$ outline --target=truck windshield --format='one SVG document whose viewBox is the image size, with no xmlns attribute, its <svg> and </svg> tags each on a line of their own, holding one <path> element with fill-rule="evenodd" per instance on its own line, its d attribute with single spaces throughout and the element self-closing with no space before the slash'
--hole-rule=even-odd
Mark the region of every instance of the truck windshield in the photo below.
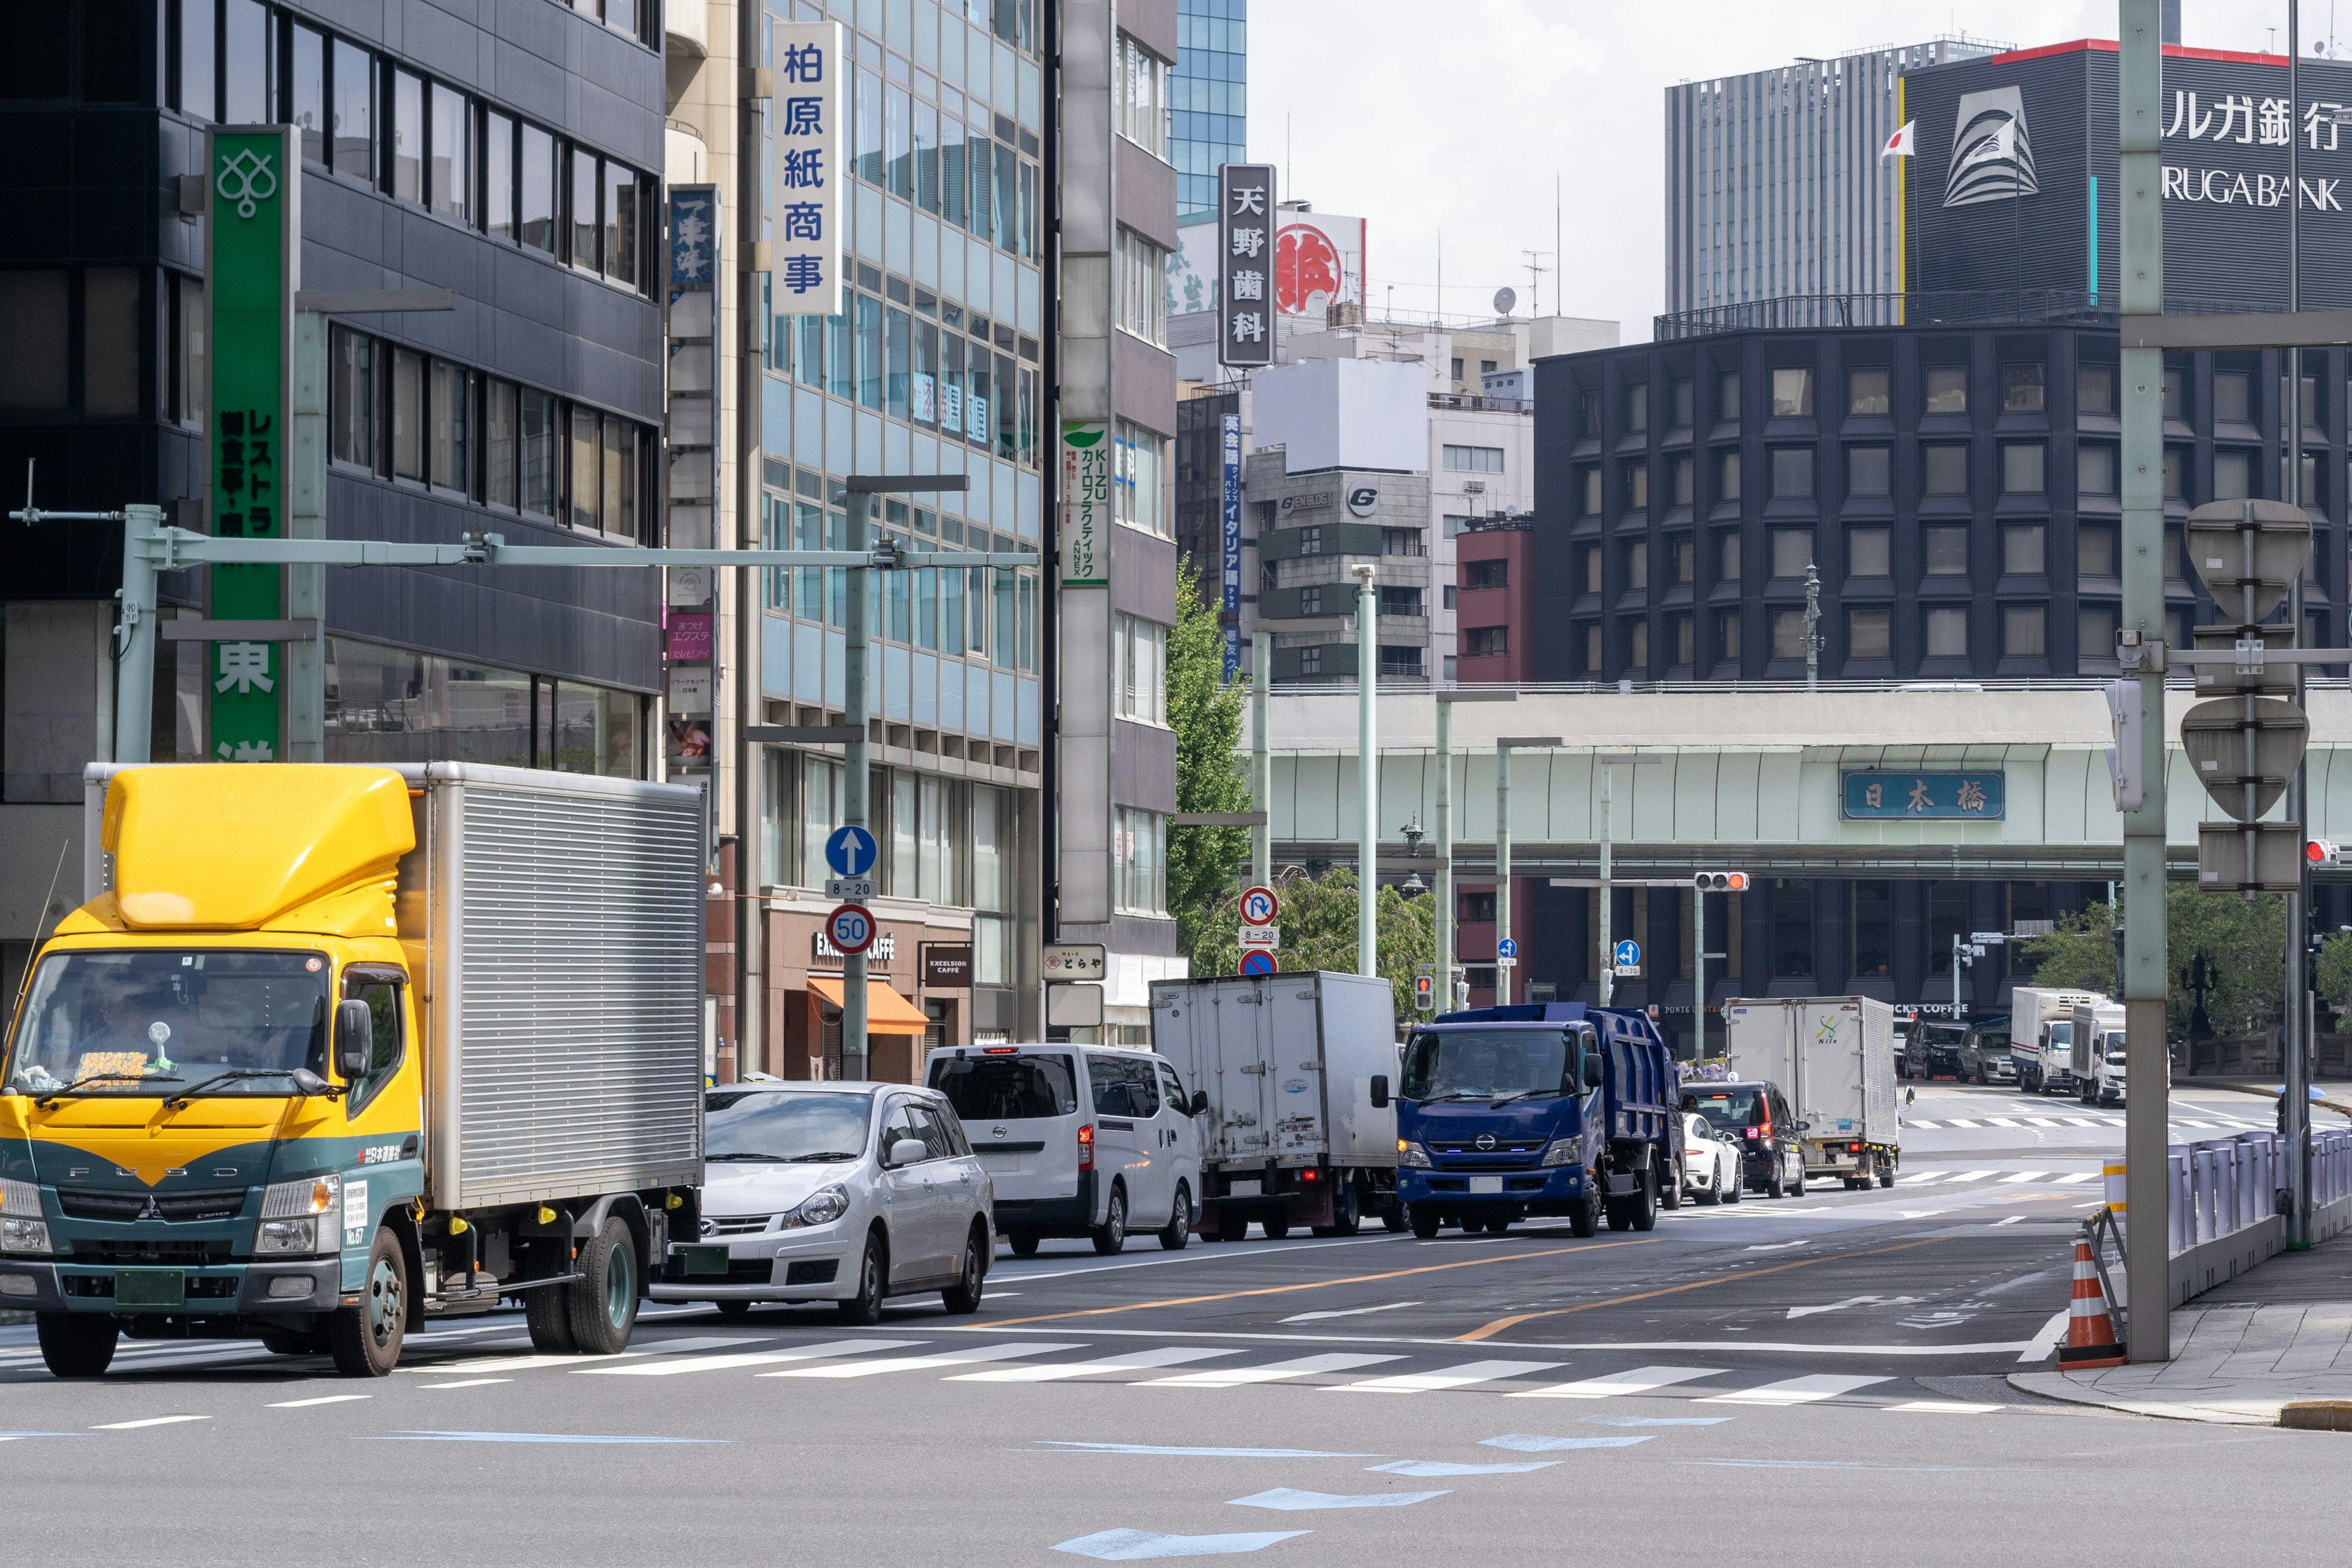
<svg viewBox="0 0 2352 1568">
<path fill-rule="evenodd" d="M 1069 1058 L 1059 1055 L 1010 1055 L 942 1059 L 932 1063 L 929 1086 L 945 1095 L 960 1119 L 967 1122 L 1060 1117 L 1078 1110 L 1075 1073 Z"/>
<path fill-rule="evenodd" d="M 2066 1046 L 2071 1044 L 2071 1022 L 2052 1023 L 2048 1027 L 2048 1039 L 2051 1046 Z"/>
<path fill-rule="evenodd" d="M 719 1090 L 706 1095 L 706 1159 L 711 1162 L 836 1162 L 855 1160 L 864 1153 L 873 1101 L 871 1094 L 847 1091 Z"/>
<path fill-rule="evenodd" d="M 26 995 L 6 1068 L 6 1083 L 31 1094 L 54 1093 L 79 1083 L 78 1093 L 163 1094 L 236 1068 L 326 1072 L 329 969 L 325 956 L 309 952 L 154 948 L 58 952 L 43 960 Z M 290 1091 L 284 1079 L 265 1077 L 215 1083 L 207 1094 L 283 1096 Z"/>
<path fill-rule="evenodd" d="M 1568 1037 L 1552 1031 L 1527 1030 L 1426 1032 L 1413 1036 L 1406 1052 L 1400 1093 L 1406 1100 L 1428 1100 L 1563 1093 L 1571 1057 Z"/>
</svg>

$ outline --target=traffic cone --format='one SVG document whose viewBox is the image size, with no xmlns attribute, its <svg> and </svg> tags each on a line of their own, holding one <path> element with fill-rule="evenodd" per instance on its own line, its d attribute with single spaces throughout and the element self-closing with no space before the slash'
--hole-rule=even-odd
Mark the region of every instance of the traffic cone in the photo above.
<svg viewBox="0 0 2352 1568">
<path fill-rule="evenodd" d="M 2079 1238 L 2076 1242 L 2067 1340 L 2059 1349 L 2060 1370 L 2085 1370 L 2121 1366 L 2126 1363 L 2115 1334 L 2112 1318 L 2093 1258 L 2088 1238 Z"/>
</svg>

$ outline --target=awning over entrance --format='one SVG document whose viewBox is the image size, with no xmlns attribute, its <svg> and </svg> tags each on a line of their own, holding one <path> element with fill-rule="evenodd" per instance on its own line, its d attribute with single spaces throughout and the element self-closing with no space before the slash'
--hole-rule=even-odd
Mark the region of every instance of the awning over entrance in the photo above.
<svg viewBox="0 0 2352 1568">
<path fill-rule="evenodd" d="M 931 1022 L 927 1016 L 882 980 L 867 980 L 867 1025 L 868 1034 L 923 1035 Z M 808 986 L 835 1009 L 844 1005 L 844 981 L 840 977 L 810 975 Z"/>
</svg>

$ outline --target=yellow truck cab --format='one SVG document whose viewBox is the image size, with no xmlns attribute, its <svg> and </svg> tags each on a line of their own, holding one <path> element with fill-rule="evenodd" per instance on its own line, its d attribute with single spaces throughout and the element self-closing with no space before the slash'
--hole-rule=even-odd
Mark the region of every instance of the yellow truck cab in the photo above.
<svg viewBox="0 0 2352 1568">
<path fill-rule="evenodd" d="M 401 767 L 289 764 L 93 767 L 87 902 L 61 922 L 30 965 L 0 1063 L 0 1308 L 35 1311 L 44 1360 L 61 1377 L 102 1373 L 120 1338 L 257 1337 L 281 1354 L 329 1353 L 347 1375 L 383 1375 L 426 1317 L 487 1312 L 503 1299 L 521 1300 L 535 1345 L 609 1353 L 626 1347 L 645 1281 L 676 1226 L 691 1237 L 700 1166 L 704 811 L 698 789 L 464 764 Z"/>
</svg>

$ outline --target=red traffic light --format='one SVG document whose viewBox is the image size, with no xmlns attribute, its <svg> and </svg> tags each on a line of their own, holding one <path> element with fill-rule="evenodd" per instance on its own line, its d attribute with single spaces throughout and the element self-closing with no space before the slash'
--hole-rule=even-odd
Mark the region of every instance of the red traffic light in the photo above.
<svg viewBox="0 0 2352 1568">
<path fill-rule="evenodd" d="M 2316 865 L 2331 865 L 2340 863 L 2342 857 L 2341 847 L 2333 841 L 2314 839 L 2306 842 L 2305 854 L 2307 862 Z"/>
<path fill-rule="evenodd" d="M 1724 872 L 1704 872 L 1696 874 L 1694 879 L 1695 887 L 1701 892 L 1725 892 L 1747 890 L 1750 885 L 1749 873 L 1737 871 Z"/>
</svg>

